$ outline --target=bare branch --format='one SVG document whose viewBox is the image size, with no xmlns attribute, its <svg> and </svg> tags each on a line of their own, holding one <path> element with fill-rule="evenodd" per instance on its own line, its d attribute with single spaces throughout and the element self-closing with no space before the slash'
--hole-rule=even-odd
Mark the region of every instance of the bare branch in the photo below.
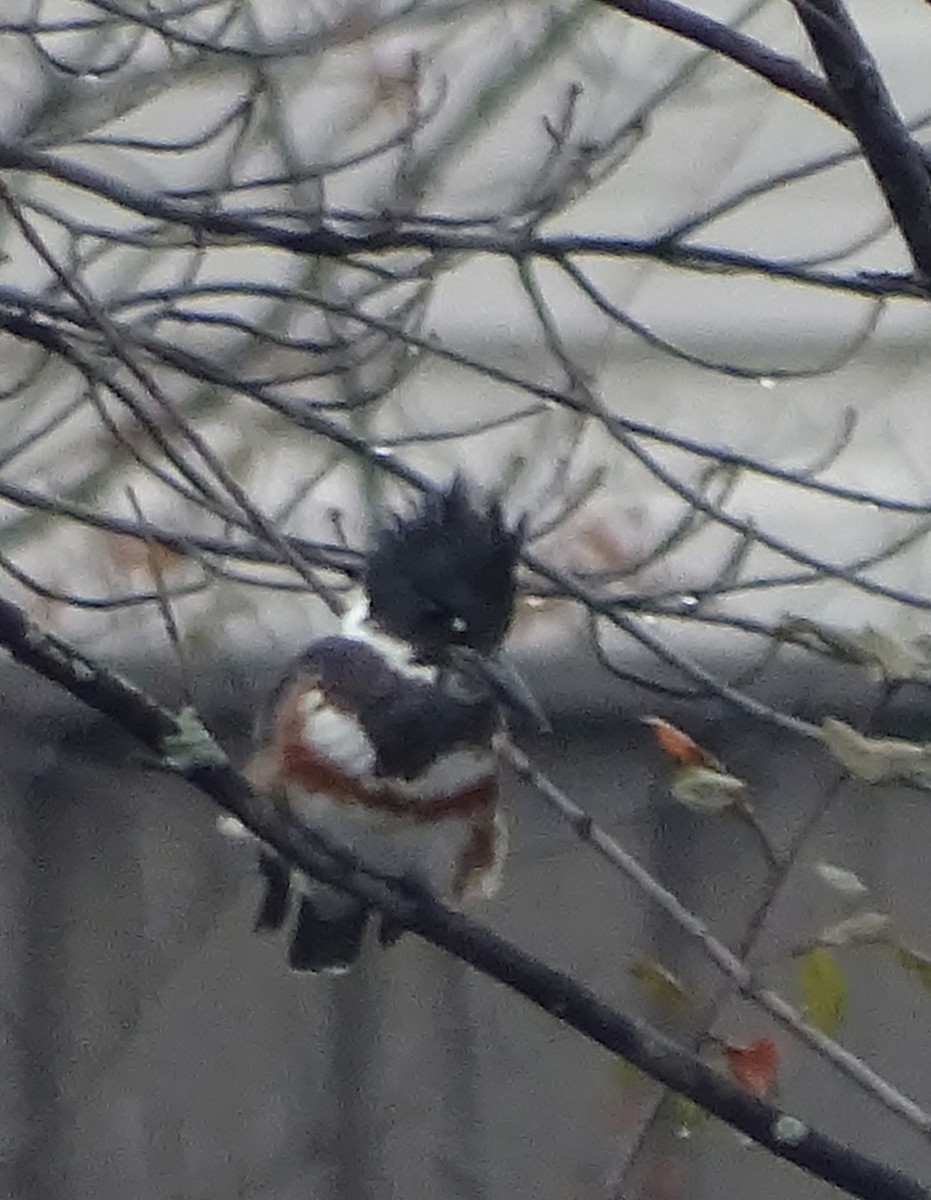
<svg viewBox="0 0 931 1200">
<path fill-rule="evenodd" d="M 360 255 L 410 250 L 438 253 L 488 253 L 510 258 L 534 256 L 559 262 L 572 255 L 620 258 L 644 258 L 676 268 L 703 273 L 753 274 L 866 297 L 928 299 L 928 285 L 912 275 L 890 272 L 860 272 L 850 275 L 835 274 L 714 246 L 681 245 L 664 238 L 629 238 L 595 235 L 530 235 L 526 230 L 475 233 L 436 225 L 418 216 L 413 224 L 398 226 L 396 218 L 361 213 L 356 220 L 364 232 L 345 233 L 332 226 L 300 231 L 267 222 L 260 214 L 215 212 L 212 208 L 177 202 L 155 193 L 144 192 L 86 166 L 0 138 L 0 168 L 34 172 L 62 181 L 135 213 L 204 234 L 278 248 L 297 254 L 353 261 Z"/>
<path fill-rule="evenodd" d="M 757 41 L 705 15 L 668 0 L 597 0 L 603 5 L 666 30 L 713 51 L 754 73 L 778 89 L 785 91 L 805 101 L 840 123 L 845 123 L 844 111 L 826 84 L 796 61 L 779 54 Z"/>
<path fill-rule="evenodd" d="M 931 282 L 931 176 L 926 154 L 910 134 L 897 109 L 875 61 L 841 0 L 793 0 L 794 6 L 829 81 L 846 120 L 855 135 L 885 197 L 894 218 L 907 243 L 919 278 Z"/>
</svg>

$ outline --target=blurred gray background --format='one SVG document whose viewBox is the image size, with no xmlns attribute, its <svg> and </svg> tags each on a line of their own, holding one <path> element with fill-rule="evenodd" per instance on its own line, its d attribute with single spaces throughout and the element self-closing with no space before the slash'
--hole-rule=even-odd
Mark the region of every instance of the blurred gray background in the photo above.
<svg viewBox="0 0 931 1200">
<path fill-rule="evenodd" d="M 333 1198 L 417 1197 L 718 1196 L 721 1179 L 760 1198 L 830 1193 L 713 1122 L 693 1128 L 674 1109 L 651 1136 L 630 1178 L 620 1168 L 657 1093 L 612 1058 L 492 983 L 410 936 L 389 953 L 372 948 L 358 973 L 332 981 L 288 973 L 282 942 L 250 933 L 259 890 L 250 851 L 218 836 L 209 803 L 140 759 L 134 747 L 43 685 L 11 669 L 2 707 L 2 781 L 6 819 L 2 869 L 4 1068 L 0 1090 L 4 1193 L 22 1200 L 194 1197 Z M 631 966 L 655 957 L 706 1000 L 721 983 L 700 952 L 645 903 L 634 887 L 579 845 L 537 796 L 510 779 L 504 789 L 515 838 L 503 893 L 477 915 L 543 959 L 571 971 L 612 1003 L 647 1012 L 671 1033 L 687 1034 L 689 1017 L 654 1002 L 632 979 Z M 668 798 L 660 755 L 637 717 L 643 697 L 620 691 L 610 705 L 545 695 L 557 728 L 536 750 L 538 761 L 725 938 L 737 941 L 764 874 L 751 835 L 736 821 L 689 812 Z M 855 870 L 912 941 L 925 939 L 926 851 L 931 815 L 921 794 L 885 790 L 881 799 L 845 783 L 780 896 L 762 946 L 764 960 L 811 935 L 843 911 L 810 869 L 821 858 Z M 909 1094 L 929 1100 L 927 1040 L 931 996 L 897 968 L 889 948 L 867 945 L 838 951 L 851 994 L 841 1039 Z M 780 1074 L 793 1112 L 926 1179 L 929 1153 L 917 1137 L 745 1004 L 727 1003 L 715 1031 L 737 1042 L 773 1035 L 781 1052 Z M 759 814 L 777 841 L 838 782 L 821 755 L 732 715 L 711 710 L 692 732 L 751 784 Z M 261 670 L 218 673 L 199 681 L 204 710 L 226 744 L 241 749 Z M 798 1002 L 793 964 L 783 961 L 767 977 Z M 907 707 L 895 716 L 899 731 L 928 717 Z"/>
</svg>

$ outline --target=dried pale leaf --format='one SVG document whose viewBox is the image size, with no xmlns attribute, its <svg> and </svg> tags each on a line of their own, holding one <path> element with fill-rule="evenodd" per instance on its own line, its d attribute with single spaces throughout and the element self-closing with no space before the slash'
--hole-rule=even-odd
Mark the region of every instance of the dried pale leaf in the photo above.
<svg viewBox="0 0 931 1200">
<path fill-rule="evenodd" d="M 889 914 L 873 911 L 864 911 L 855 914 L 822 930 L 816 940 L 822 946 L 842 947 L 855 943 L 886 941 L 891 923 L 891 918 Z"/>
<path fill-rule="evenodd" d="M 832 1037 L 837 1033 L 845 1017 L 847 989 L 845 978 L 836 960 L 830 951 L 821 946 L 816 946 L 800 958 L 799 965 L 799 983 L 804 1007 L 810 1021 L 823 1032 Z"/>
<path fill-rule="evenodd" d="M 758 1097 L 764 1098 L 770 1094 L 775 1084 L 778 1067 L 778 1049 L 771 1039 L 763 1037 L 745 1045 L 725 1044 L 725 1052 L 731 1074 L 735 1080 Z"/>
<path fill-rule="evenodd" d="M 856 644 L 856 635 L 846 629 L 815 622 L 805 617 L 789 616 L 777 628 L 776 635 L 782 639 L 796 641 L 805 638 L 814 638 L 841 660 L 863 666 L 867 660 L 864 651 Z"/>
<path fill-rule="evenodd" d="M 800 637 L 815 638 L 839 659 L 867 668 L 874 678 L 887 681 L 921 679 L 927 679 L 931 670 L 931 661 L 925 648 L 920 641 L 906 642 L 870 625 L 858 630 L 850 630 L 814 622 L 806 618 L 797 617 L 788 619 L 779 627 L 778 634 L 785 638 L 796 640 Z"/>
<path fill-rule="evenodd" d="M 852 637 L 852 644 L 862 652 L 866 665 L 871 668 L 871 673 L 880 680 L 897 681 L 927 678 L 929 666 L 927 658 L 915 643 L 908 643 L 868 625 Z"/>
<path fill-rule="evenodd" d="M 684 986 L 674 974 L 661 964 L 651 960 L 652 961 L 639 961 L 630 967 L 630 973 L 646 990 L 652 999 L 658 1001 L 665 1007 L 679 1010 L 692 1004 Z"/>
<path fill-rule="evenodd" d="M 656 716 L 645 716 L 641 721 L 652 728 L 657 742 L 667 755 L 682 764 L 701 766 L 717 771 L 723 771 L 722 764 L 688 735 L 666 720 Z"/>
<path fill-rule="evenodd" d="M 824 743 L 838 761 L 855 777 L 869 783 L 902 782 L 931 790 L 931 745 L 914 743 L 894 738 L 868 738 L 844 723 L 833 718 L 827 718 L 822 722 L 821 736 Z"/>
<path fill-rule="evenodd" d="M 856 898 L 868 894 L 869 889 L 855 873 L 847 869 L 822 861 L 813 864 L 813 869 L 822 881 L 834 890 L 848 898 Z"/>
<path fill-rule="evenodd" d="M 226 754 L 216 742 L 192 707 L 186 706 L 177 713 L 175 730 L 162 738 L 162 753 L 166 765 L 182 773 L 195 769 L 226 765 L 228 761 Z"/>
<path fill-rule="evenodd" d="M 906 970 L 915 975 L 918 980 L 926 990 L 931 991 L 931 957 L 914 950 L 900 943 L 896 948 L 897 955 L 900 963 Z"/>
<path fill-rule="evenodd" d="M 694 810 L 709 813 L 719 812 L 739 802 L 746 788 L 744 781 L 731 775 L 707 767 L 690 765 L 679 767 L 674 773 L 670 787 L 671 794 L 681 803 Z"/>
</svg>

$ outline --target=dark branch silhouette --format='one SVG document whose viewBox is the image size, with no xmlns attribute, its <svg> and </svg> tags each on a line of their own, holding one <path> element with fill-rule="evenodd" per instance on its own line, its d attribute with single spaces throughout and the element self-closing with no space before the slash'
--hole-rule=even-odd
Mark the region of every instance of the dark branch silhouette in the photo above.
<svg viewBox="0 0 931 1200">
<path fill-rule="evenodd" d="M 875 61 L 841 0 L 792 0 L 848 124 L 856 136 L 865 157 L 884 194 L 894 218 L 907 243 L 918 274 L 925 282 L 931 280 L 931 175 L 923 148 L 913 139 L 899 113 Z"/>
</svg>

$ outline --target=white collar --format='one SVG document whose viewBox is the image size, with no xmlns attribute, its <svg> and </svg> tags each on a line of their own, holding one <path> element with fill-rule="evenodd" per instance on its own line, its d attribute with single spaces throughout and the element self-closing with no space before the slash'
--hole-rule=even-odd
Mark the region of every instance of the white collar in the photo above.
<svg viewBox="0 0 931 1200">
<path fill-rule="evenodd" d="M 415 661 L 413 648 L 410 644 L 385 632 L 377 623 L 370 618 L 368 598 L 363 594 L 357 602 L 350 606 L 342 619 L 342 636 L 366 643 L 373 648 L 393 667 L 406 677 L 435 681 L 439 668 Z"/>
</svg>

